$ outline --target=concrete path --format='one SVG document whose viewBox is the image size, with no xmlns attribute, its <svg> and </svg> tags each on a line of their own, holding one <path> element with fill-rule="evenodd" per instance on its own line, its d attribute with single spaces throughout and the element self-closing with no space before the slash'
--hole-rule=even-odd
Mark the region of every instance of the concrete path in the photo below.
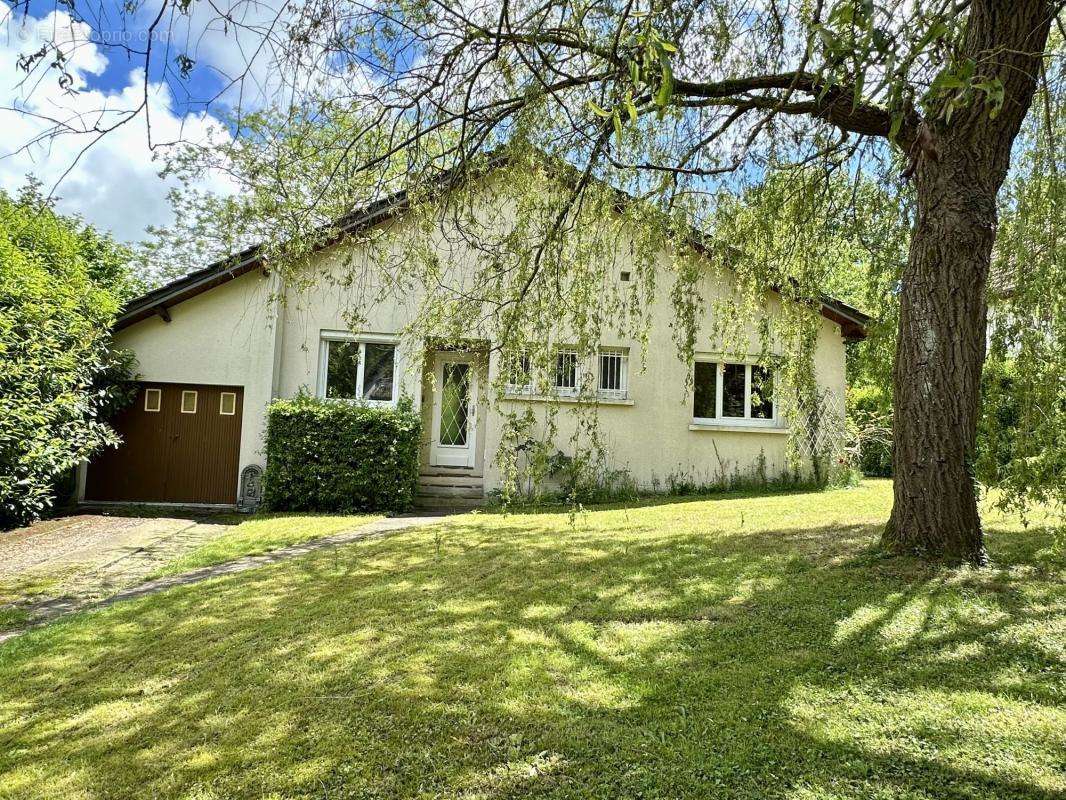
<svg viewBox="0 0 1066 800">
<path fill-rule="evenodd" d="M 19 575 L 35 571 L 60 571 L 72 567 L 99 567 L 120 561 L 136 552 L 154 549 L 176 549 L 180 543 L 176 538 L 212 518 L 202 515 L 136 516 L 99 513 L 85 513 L 36 523 L 28 527 L 0 534 L 0 580 L 7 580 Z M 203 542 L 225 531 L 226 525 L 209 525 L 202 528 L 198 539 Z M 225 519 L 215 514 L 215 520 Z"/>
<path fill-rule="evenodd" d="M 82 604 L 109 596 L 119 590 L 141 582 L 161 566 L 202 545 L 224 535 L 242 519 L 233 514 L 146 517 L 97 513 L 77 515 L 38 523 L 29 527 L 0 535 L 0 605 L 8 604 L 32 615 L 36 605 L 47 600 L 62 598 Z"/>
<path fill-rule="evenodd" d="M 302 556 L 322 549 L 339 547 L 356 541 L 380 537 L 408 529 L 437 523 L 445 514 L 434 514 L 401 516 L 379 520 L 352 530 L 282 548 L 263 554 L 243 557 L 235 560 L 118 588 L 102 583 L 92 593 L 70 594 L 41 601 L 29 607 L 31 621 L 24 626 L 0 633 L 0 643 L 75 611 L 105 607 L 121 601 L 156 593 L 173 587 L 187 585 L 238 573 Z M 172 534 L 178 536 L 189 532 L 195 523 Z M 153 560 L 153 569 L 158 562 Z"/>
</svg>

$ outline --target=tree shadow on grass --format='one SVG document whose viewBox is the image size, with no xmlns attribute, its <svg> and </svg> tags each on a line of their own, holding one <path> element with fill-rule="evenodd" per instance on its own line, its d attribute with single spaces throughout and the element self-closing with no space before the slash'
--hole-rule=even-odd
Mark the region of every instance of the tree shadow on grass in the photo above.
<svg viewBox="0 0 1066 800">
<path fill-rule="evenodd" d="M 874 527 L 801 527 L 730 535 L 646 530 L 531 532 L 529 522 L 502 517 L 492 530 L 461 520 L 154 597 L 60 624 L 0 649 L 0 786 L 17 796 L 158 797 L 407 797 L 1052 797 L 1065 787 L 1056 748 L 1062 743 L 1061 627 L 1066 614 L 1058 559 L 1039 560 L 1047 531 L 991 535 L 1000 566 L 990 571 L 943 571 L 873 553 Z"/>
<path fill-rule="evenodd" d="M 631 500 L 597 503 L 575 503 L 563 501 L 528 503 L 516 501 L 507 505 L 493 504 L 478 509 L 477 514 L 502 516 L 519 515 L 556 515 L 574 510 L 592 511 L 632 510 L 710 501 L 732 501 L 749 499 L 824 496 L 825 490 L 803 485 L 778 485 L 768 484 L 762 487 L 710 489 L 688 493 L 672 493 L 646 494 Z"/>
</svg>

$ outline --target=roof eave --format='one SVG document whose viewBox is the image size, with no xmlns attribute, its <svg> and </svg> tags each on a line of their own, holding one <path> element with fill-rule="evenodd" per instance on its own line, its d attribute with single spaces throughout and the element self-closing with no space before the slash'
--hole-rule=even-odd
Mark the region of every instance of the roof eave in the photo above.
<svg viewBox="0 0 1066 800">
<path fill-rule="evenodd" d="M 171 307 L 203 292 L 241 276 L 258 267 L 265 269 L 261 246 L 255 245 L 140 297 L 131 302 L 115 322 L 114 330 L 121 330 Z M 318 249 L 324 249 L 340 242 L 347 236 L 389 220 L 410 205 L 410 196 L 406 190 L 401 190 L 368 205 L 335 222 L 335 228 Z M 859 310 L 828 296 L 822 298 L 821 314 L 840 325 L 842 334 L 847 341 L 856 341 L 866 338 L 866 327 L 871 318 Z M 433 179 L 438 188 L 444 188 L 452 179 L 462 175 L 459 167 L 454 167 Z M 504 164 L 509 159 L 507 154 L 493 153 L 483 168 L 486 172 Z M 705 253 L 706 246 L 698 236 L 691 236 L 690 243 Z"/>
</svg>

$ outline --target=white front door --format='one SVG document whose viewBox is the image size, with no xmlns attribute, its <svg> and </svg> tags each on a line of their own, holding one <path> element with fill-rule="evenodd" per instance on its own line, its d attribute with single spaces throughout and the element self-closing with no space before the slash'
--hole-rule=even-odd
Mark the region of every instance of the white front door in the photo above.
<svg viewBox="0 0 1066 800">
<path fill-rule="evenodd" d="M 474 360 L 469 355 L 460 353 L 437 353 L 435 357 L 434 376 L 434 396 L 431 451 L 430 460 L 432 466 L 466 467 L 473 468 L 475 464 L 475 449 L 477 378 Z"/>
</svg>

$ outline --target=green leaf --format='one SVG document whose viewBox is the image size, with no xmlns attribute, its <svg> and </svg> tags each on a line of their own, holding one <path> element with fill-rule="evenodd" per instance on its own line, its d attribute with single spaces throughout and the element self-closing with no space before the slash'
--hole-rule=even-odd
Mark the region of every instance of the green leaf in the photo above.
<svg viewBox="0 0 1066 800">
<path fill-rule="evenodd" d="M 662 78 L 658 92 L 655 99 L 656 103 L 661 109 L 668 105 L 673 95 L 673 78 L 672 69 L 668 61 L 663 61 L 661 65 L 662 71 Z"/>
<path fill-rule="evenodd" d="M 946 23 L 942 20 L 937 22 L 928 29 L 923 36 L 917 43 L 915 47 L 916 52 L 922 50 L 935 39 L 939 38 L 947 34 L 949 29 Z"/>
<path fill-rule="evenodd" d="M 612 116 L 613 123 L 618 147 L 621 148 L 623 143 L 623 131 L 621 119 L 621 116 L 616 109 Z"/>
<path fill-rule="evenodd" d="M 990 108 L 990 117 L 994 119 L 998 114 L 1002 108 L 1004 100 L 1004 89 L 1002 81 L 998 77 L 992 79 L 980 81 L 974 84 L 974 89 L 984 92 L 986 96 L 986 103 Z"/>
<path fill-rule="evenodd" d="M 853 102 L 853 108 L 857 107 L 861 101 L 865 78 L 865 72 L 860 70 L 855 76 Z"/>
<path fill-rule="evenodd" d="M 591 100 L 587 101 L 588 107 L 599 117 L 606 119 L 612 116 L 612 112 L 606 110 L 601 107 Z"/>
<path fill-rule="evenodd" d="M 951 90 L 965 88 L 967 83 L 958 76 L 951 72 L 944 71 L 938 74 L 931 85 L 930 90 L 933 94 Z"/>
<path fill-rule="evenodd" d="M 890 141 L 895 142 L 902 125 L 903 120 L 903 116 L 902 112 L 892 113 L 890 128 L 888 136 Z"/>
</svg>

